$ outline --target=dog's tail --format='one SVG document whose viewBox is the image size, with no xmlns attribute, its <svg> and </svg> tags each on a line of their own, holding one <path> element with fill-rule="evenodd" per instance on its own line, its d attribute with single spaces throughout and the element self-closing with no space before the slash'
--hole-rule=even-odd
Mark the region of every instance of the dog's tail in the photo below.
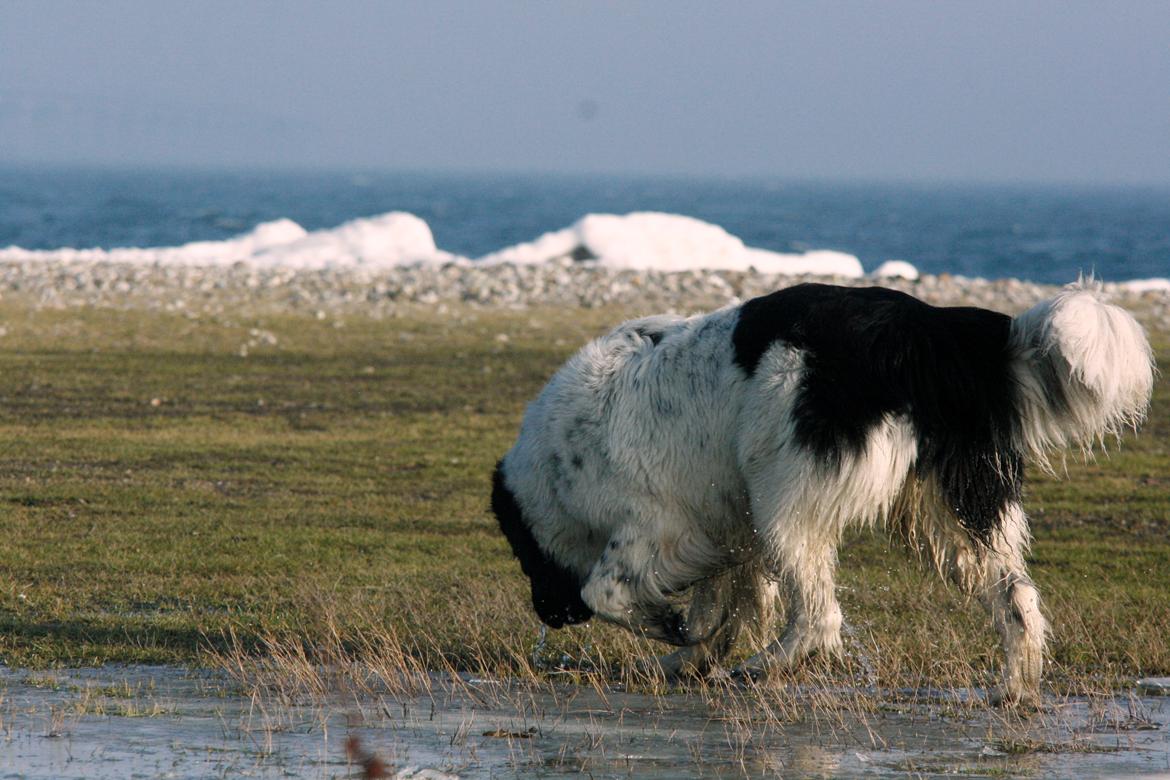
<svg viewBox="0 0 1170 780">
<path fill-rule="evenodd" d="M 1088 451 L 1109 436 L 1119 436 L 1126 428 L 1136 428 L 1146 417 L 1154 380 L 1154 356 L 1142 327 L 1126 310 L 1108 303 L 1098 282 L 1082 279 L 1013 319 L 1010 338 L 1011 370 L 1016 384 L 1018 417 L 1017 446 L 1045 468 L 1050 468 L 1047 456 L 1051 452 L 1071 445 Z"/>
</svg>

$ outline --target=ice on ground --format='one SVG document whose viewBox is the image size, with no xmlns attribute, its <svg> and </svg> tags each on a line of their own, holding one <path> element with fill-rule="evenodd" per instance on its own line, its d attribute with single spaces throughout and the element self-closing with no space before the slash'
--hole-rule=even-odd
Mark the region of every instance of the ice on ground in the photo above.
<svg viewBox="0 0 1170 780">
<path fill-rule="evenodd" d="M 877 267 L 870 275 L 876 279 L 899 278 L 911 280 L 916 280 L 919 276 L 918 268 L 908 262 L 901 260 L 888 260 Z"/>
<path fill-rule="evenodd" d="M 550 682 L 537 684 L 504 679 L 471 680 L 434 674 L 416 695 L 395 693 L 368 679 L 358 691 L 345 682 L 293 700 L 221 672 L 162 667 L 121 666 L 57 670 L 48 675 L 0 666 L 3 725 L 0 777 L 63 780 L 121 780 L 128 777 L 243 777 L 258 778 L 383 776 L 401 780 L 454 780 L 588 776 L 606 780 L 773 776 L 862 778 L 904 776 L 908 767 L 930 776 L 1069 778 L 1164 776 L 1170 755 L 1163 697 L 1121 692 L 1109 697 L 1051 697 L 1043 712 L 1018 720 L 982 706 L 984 690 L 864 690 L 820 684 L 791 686 L 781 704 L 809 714 L 787 719 L 780 729 L 763 718 L 742 723 L 742 713 L 775 700 L 735 688 L 712 700 L 683 692 L 654 695 Z M 384 771 L 362 773 L 361 759 L 378 759 Z M 354 756 L 348 746 L 368 748 Z"/>
<path fill-rule="evenodd" d="M 309 232 L 292 220 L 284 219 L 263 223 L 246 233 L 228 240 L 195 242 L 175 247 L 92 249 L 27 250 L 15 246 L 0 250 L 0 261 L 22 261 L 39 260 L 98 262 L 162 265 L 224 266 L 242 263 L 263 267 L 283 267 L 299 269 L 323 269 L 339 267 L 361 267 L 378 268 L 457 260 L 455 256 L 436 247 L 430 228 L 424 220 L 405 212 L 390 212 L 378 216 L 354 219 L 337 227 Z"/>
<path fill-rule="evenodd" d="M 782 253 L 745 246 L 742 240 L 718 226 L 687 216 L 654 212 L 636 212 L 625 215 L 589 214 L 570 227 L 544 234 L 535 240 L 510 247 L 479 258 L 481 264 L 533 264 L 564 258 L 594 262 L 607 267 L 670 271 L 695 270 L 754 270 L 761 273 L 837 275 L 847 277 L 860 277 L 863 273 L 860 261 L 851 254 L 829 250 L 819 250 L 802 253 Z"/>
</svg>

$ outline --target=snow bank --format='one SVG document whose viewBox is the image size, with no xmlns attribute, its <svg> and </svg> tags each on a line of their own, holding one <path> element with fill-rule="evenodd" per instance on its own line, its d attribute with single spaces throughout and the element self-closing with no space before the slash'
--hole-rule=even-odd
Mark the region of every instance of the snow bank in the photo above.
<svg viewBox="0 0 1170 780">
<path fill-rule="evenodd" d="M 802 274 L 806 273 L 858 277 L 863 273 L 860 262 L 854 255 L 828 250 L 820 250 L 798 254 L 789 254 L 748 247 L 739 239 L 718 226 L 685 216 L 652 212 L 637 212 L 626 215 L 589 214 L 568 228 L 544 234 L 533 241 L 513 246 L 479 258 L 478 263 L 489 265 L 503 263 L 523 264 L 540 263 L 566 257 L 582 261 L 593 261 L 608 267 L 676 271 L 696 269 L 711 270 L 755 270 L 762 273 Z"/>
<path fill-rule="evenodd" d="M 870 274 L 874 279 L 901 278 L 911 280 L 915 280 L 919 277 L 919 273 L 916 267 L 906 261 L 900 260 L 888 260 L 882 264 Z"/>
<path fill-rule="evenodd" d="M 228 240 L 195 242 L 175 247 L 139 248 L 27 250 L 15 246 L 0 250 L 0 261 L 54 260 L 169 265 L 227 266 L 239 263 L 267 267 L 284 267 L 300 269 L 317 269 L 358 266 L 376 268 L 455 260 L 455 256 L 437 249 L 430 228 L 422 219 L 406 212 L 391 212 L 379 216 L 356 219 L 334 228 L 309 232 L 292 220 L 284 219 L 260 224 L 251 231 Z"/>
<path fill-rule="evenodd" d="M 268 265 L 307 268 L 337 265 L 394 266 L 424 262 L 443 262 L 456 259 L 454 255 L 437 249 L 430 229 L 426 222 L 410 213 L 392 212 L 380 216 L 353 220 L 336 228 L 309 233 L 291 242 L 267 248 L 253 255 L 253 261 Z"/>
<path fill-rule="evenodd" d="M 1166 292 L 1170 292 L 1170 279 L 1164 278 L 1148 278 L 1117 283 L 1118 287 L 1129 292 L 1137 293 L 1154 292 L 1162 291 Z"/>
<path fill-rule="evenodd" d="M 642 212 L 625 215 L 589 214 L 569 227 L 479 258 L 479 264 L 538 264 L 566 257 L 607 267 L 664 271 L 703 270 L 750 270 L 770 274 L 820 274 L 855 278 L 863 275 L 861 263 L 854 255 L 829 250 L 783 253 L 745 246 L 742 240 L 718 226 L 689 217 L 664 213 Z M 220 241 L 202 241 L 174 247 L 143 248 L 27 250 L 18 247 L 0 248 L 0 261 L 50 260 L 165 265 L 228 266 L 238 263 L 268 268 L 317 269 L 362 267 L 374 269 L 422 263 L 470 262 L 437 248 L 428 223 L 406 212 L 391 212 L 377 216 L 356 219 L 333 228 L 309 232 L 291 220 L 283 219 L 261 224 L 238 237 Z"/>
</svg>

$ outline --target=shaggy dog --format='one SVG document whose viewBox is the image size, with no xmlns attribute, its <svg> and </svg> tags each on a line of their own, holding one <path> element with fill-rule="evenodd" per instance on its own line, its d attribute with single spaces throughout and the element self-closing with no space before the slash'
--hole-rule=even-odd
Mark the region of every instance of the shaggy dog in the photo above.
<svg viewBox="0 0 1170 780">
<path fill-rule="evenodd" d="M 842 617 L 833 586 L 837 548 L 846 527 L 882 523 L 965 592 L 979 597 L 1001 637 L 1006 658 L 1001 696 L 1007 701 L 1036 699 L 1047 627 L 1023 558 L 1031 537 L 1020 499 L 1026 459 L 1048 469 L 1048 454 L 1069 446 L 1087 449 L 1138 424 L 1146 414 L 1153 383 L 1153 357 L 1142 327 L 1126 311 L 1107 303 L 1092 283 L 1077 283 L 1014 318 L 981 308 L 938 308 L 891 289 L 803 284 L 699 317 L 658 316 L 629 322 L 585 346 L 560 369 L 525 414 L 518 441 L 496 468 L 491 508 L 531 584 L 533 605 L 541 621 L 554 628 L 598 617 L 684 649 L 659 660 L 665 673 L 702 672 L 728 654 L 742 626 L 767 620 L 769 604 L 784 596 L 786 625 L 778 638 L 743 664 L 742 672 L 758 676 L 816 653 L 840 652 Z M 691 602 L 685 618 L 667 598 L 690 589 Z"/>
</svg>

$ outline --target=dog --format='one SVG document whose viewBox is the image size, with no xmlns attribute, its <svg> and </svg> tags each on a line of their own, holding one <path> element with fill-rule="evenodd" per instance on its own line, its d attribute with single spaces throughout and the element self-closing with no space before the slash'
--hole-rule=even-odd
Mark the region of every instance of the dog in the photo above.
<svg viewBox="0 0 1170 780">
<path fill-rule="evenodd" d="M 705 673 L 725 658 L 746 624 L 770 634 L 771 606 L 784 600 L 784 630 L 738 670 L 756 678 L 817 653 L 840 653 L 842 616 L 833 585 L 838 545 L 848 527 L 884 524 L 942 574 L 987 607 L 1006 658 L 999 698 L 1008 703 L 1037 701 L 1047 632 L 1039 595 L 1024 565 L 1031 532 L 1020 500 L 1026 461 L 1051 471 L 1050 455 L 1069 447 L 1086 449 L 1138 426 L 1146 415 L 1154 381 L 1154 357 L 1143 329 L 1129 313 L 1107 302 L 1098 283 L 1081 280 L 1015 317 L 976 307 L 935 307 L 894 289 L 802 284 L 697 317 L 656 316 L 630 321 L 586 345 L 557 372 L 524 414 L 518 440 L 495 468 L 491 506 L 531 586 L 532 604 L 541 621 L 554 629 L 596 617 L 681 648 L 658 661 L 665 674 Z M 670 598 L 687 591 L 691 599 L 685 617 Z"/>
</svg>

